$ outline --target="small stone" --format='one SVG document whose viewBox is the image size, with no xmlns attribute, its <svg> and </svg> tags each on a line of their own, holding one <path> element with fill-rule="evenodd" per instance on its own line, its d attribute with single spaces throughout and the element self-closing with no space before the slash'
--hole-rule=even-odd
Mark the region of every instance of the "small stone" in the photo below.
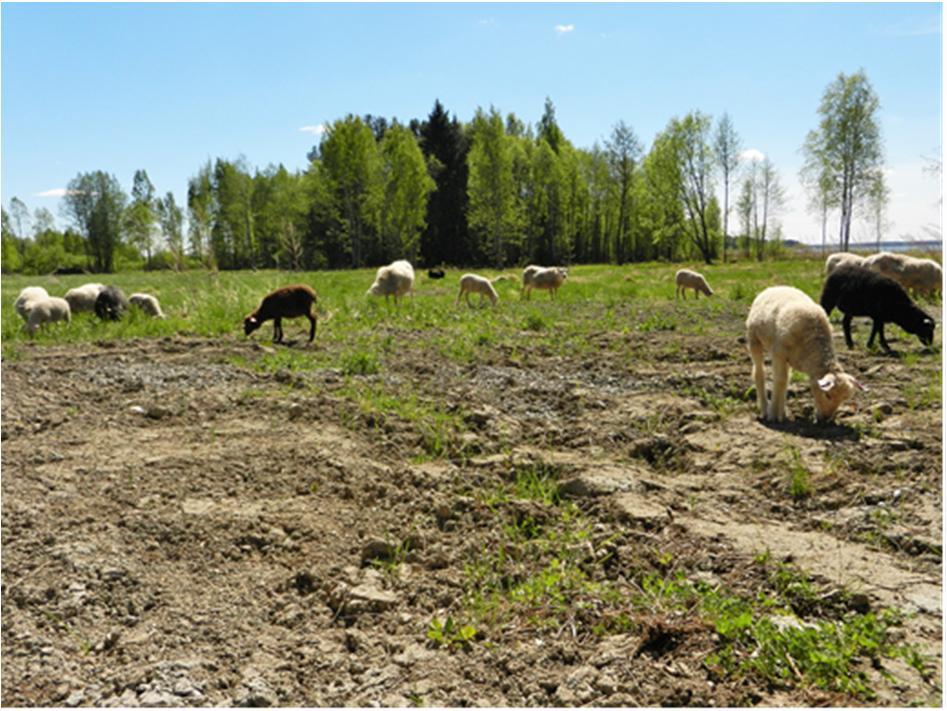
<svg viewBox="0 0 947 711">
<path fill-rule="evenodd" d="M 394 559 L 396 552 L 395 546 L 381 539 L 371 539 L 363 546 L 361 558 L 363 564 L 376 560 L 388 561 Z"/>
<path fill-rule="evenodd" d="M 80 690 L 72 693 L 63 701 L 63 705 L 67 707 L 74 707 L 78 706 L 83 702 L 84 698 L 84 692 Z"/>
<path fill-rule="evenodd" d="M 147 408 L 146 416 L 152 419 L 162 419 L 171 415 L 171 410 L 165 407 L 157 405 L 152 405 Z"/>
<path fill-rule="evenodd" d="M 145 692 L 139 698 L 140 705 L 149 707 L 160 706 L 175 706 L 179 705 L 178 699 L 172 694 L 166 691 L 153 689 Z"/>
<path fill-rule="evenodd" d="M 299 403 L 291 403 L 288 409 L 288 415 L 290 420 L 295 420 L 302 416 L 304 411 L 302 407 Z"/>
</svg>

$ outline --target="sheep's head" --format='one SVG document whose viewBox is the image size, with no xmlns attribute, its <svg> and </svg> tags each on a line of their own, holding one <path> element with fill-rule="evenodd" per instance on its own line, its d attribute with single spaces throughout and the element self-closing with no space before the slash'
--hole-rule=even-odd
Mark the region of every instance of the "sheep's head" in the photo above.
<svg viewBox="0 0 947 711">
<path fill-rule="evenodd" d="M 841 405 L 853 396 L 856 390 L 865 390 L 864 386 L 852 376 L 843 372 L 831 372 L 817 380 L 813 380 L 811 384 L 812 392 L 815 400 L 818 420 L 823 421 L 830 420 Z"/>
<path fill-rule="evenodd" d="M 925 314 L 915 325 L 916 329 L 914 332 L 925 346 L 930 346 L 933 342 L 935 323 L 933 319 Z"/>
<path fill-rule="evenodd" d="M 243 323 L 245 335 L 249 335 L 256 330 L 261 327 L 261 323 L 253 314 L 246 316 Z"/>
</svg>

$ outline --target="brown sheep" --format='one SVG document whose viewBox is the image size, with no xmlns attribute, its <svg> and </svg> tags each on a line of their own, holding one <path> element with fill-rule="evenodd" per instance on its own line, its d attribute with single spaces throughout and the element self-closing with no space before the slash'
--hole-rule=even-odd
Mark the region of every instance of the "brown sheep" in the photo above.
<svg viewBox="0 0 947 711">
<path fill-rule="evenodd" d="M 314 340 L 316 329 L 316 318 L 311 309 L 318 299 L 314 290 L 309 286 L 300 284 L 283 287 L 276 290 L 264 297 L 258 308 L 244 319 L 244 332 L 248 335 L 259 328 L 266 320 L 274 319 L 274 343 L 280 343 L 284 337 L 281 322 L 282 318 L 293 318 L 304 316 L 310 320 L 309 343 Z"/>
</svg>

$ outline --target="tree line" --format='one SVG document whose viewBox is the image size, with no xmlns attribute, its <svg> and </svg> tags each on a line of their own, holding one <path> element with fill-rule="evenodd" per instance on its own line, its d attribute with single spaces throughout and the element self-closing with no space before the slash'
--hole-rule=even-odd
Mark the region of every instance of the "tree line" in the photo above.
<svg viewBox="0 0 947 711">
<path fill-rule="evenodd" d="M 402 257 L 422 265 L 507 265 L 699 259 L 707 263 L 739 253 L 745 258 L 764 259 L 782 237 L 776 218 L 786 202 L 778 171 L 768 158 L 748 156 L 728 114 L 716 120 L 698 110 L 671 119 L 646 150 L 630 124 L 619 120 L 605 140 L 589 149 L 575 147 L 557 123 L 553 102 L 547 98 L 541 118 L 534 125 L 494 108 L 478 108 L 470 122 L 462 123 L 437 100 L 427 118 L 404 123 L 382 117 L 349 115 L 330 123 L 308 155 L 308 169 L 291 172 L 281 165 L 252 170 L 244 159 L 207 161 L 188 181 L 186 205 L 178 205 L 171 191 L 160 197 L 143 169 L 135 172 L 130 196 L 114 176 L 101 171 L 79 174 L 68 184 L 61 207 L 70 227 L 58 232 L 51 214 L 42 208 L 33 213 L 15 197 L 3 211 L 3 270 L 40 272 L 81 267 L 103 273 L 131 265 L 180 269 L 188 267 L 312 269 L 372 266 Z M 877 126 L 878 102 L 863 72 L 850 77 L 840 74 L 823 97 L 820 126 L 806 137 L 803 178 L 812 198 L 810 207 L 826 220 L 832 210 L 840 213 L 845 248 L 854 205 L 883 205 L 887 197 L 881 169 L 881 141 Z"/>
</svg>

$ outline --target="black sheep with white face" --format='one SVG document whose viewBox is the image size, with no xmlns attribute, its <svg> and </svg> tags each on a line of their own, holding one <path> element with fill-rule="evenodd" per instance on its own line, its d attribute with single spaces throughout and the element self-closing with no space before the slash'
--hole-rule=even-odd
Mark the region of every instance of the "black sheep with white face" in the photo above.
<svg viewBox="0 0 947 711">
<path fill-rule="evenodd" d="M 885 338 L 883 328 L 885 323 L 894 323 L 907 332 L 918 336 L 923 345 L 928 346 L 933 342 L 935 321 L 914 303 L 903 287 L 893 280 L 856 264 L 842 264 L 826 279 L 820 302 L 827 315 L 837 306 L 843 314 L 842 323 L 847 346 L 852 349 L 851 319 L 857 315 L 872 318 L 873 327 L 868 343 L 870 348 L 877 334 L 881 346 L 887 354 L 892 352 Z"/>
<path fill-rule="evenodd" d="M 103 288 L 98 295 L 95 302 L 94 309 L 97 316 L 101 319 L 120 320 L 129 306 L 129 301 L 121 289 L 110 285 Z"/>
</svg>

